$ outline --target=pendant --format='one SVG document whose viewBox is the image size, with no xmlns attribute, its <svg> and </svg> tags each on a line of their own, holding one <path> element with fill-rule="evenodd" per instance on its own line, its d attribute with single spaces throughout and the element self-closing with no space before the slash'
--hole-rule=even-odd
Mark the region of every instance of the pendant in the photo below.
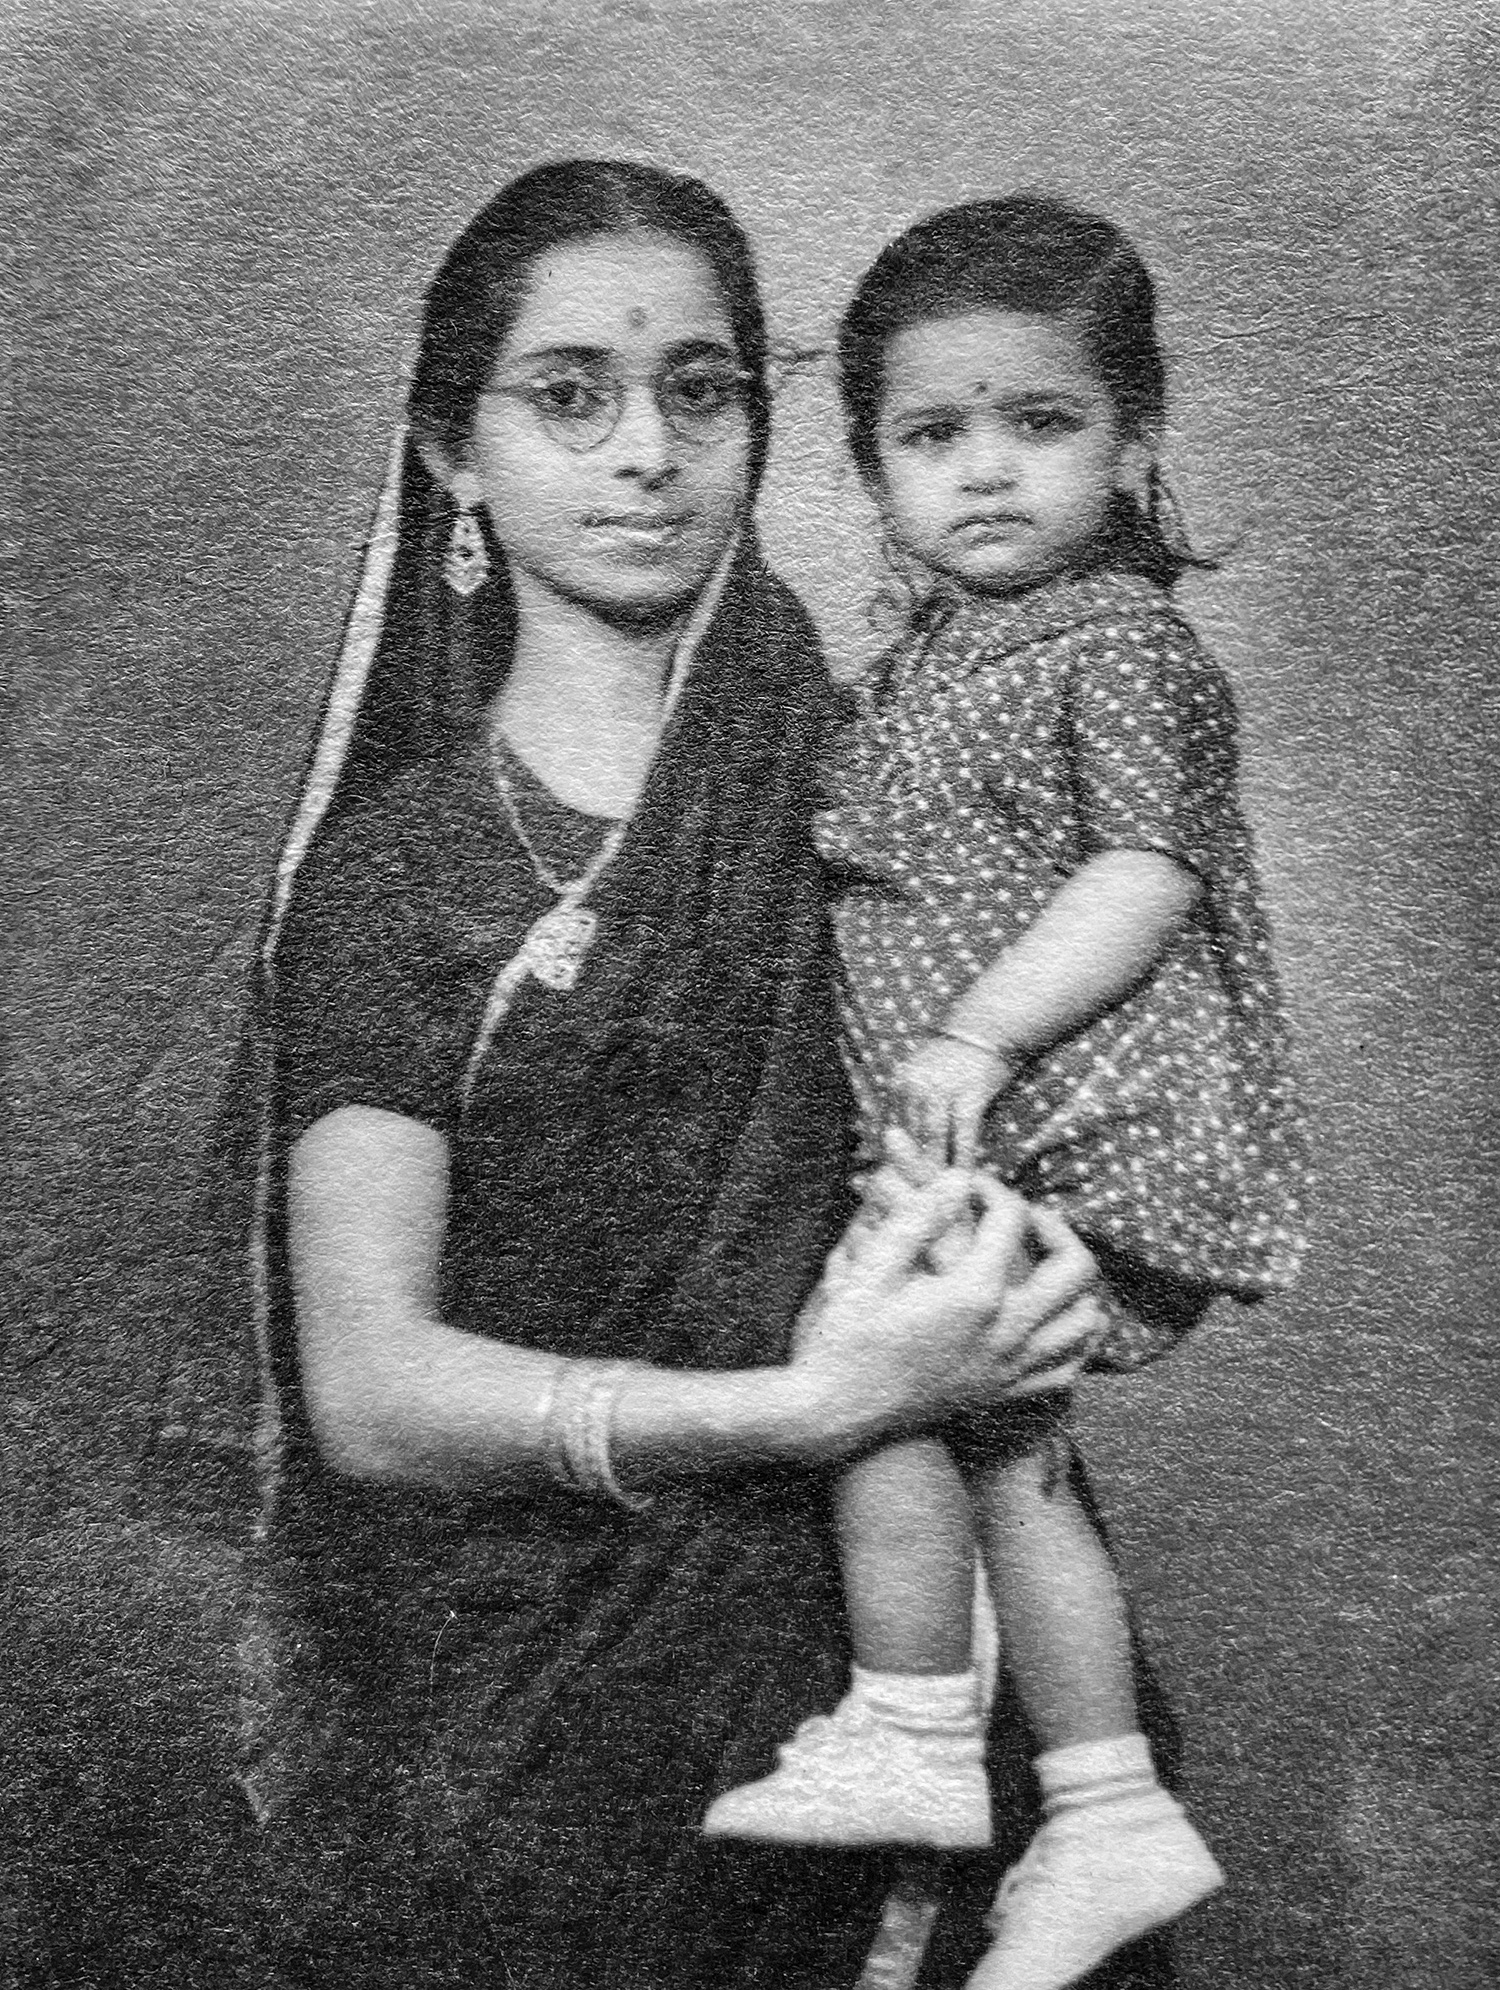
<svg viewBox="0 0 1500 1990">
<path fill-rule="evenodd" d="M 596 914 L 582 906 L 559 904 L 536 920 L 525 935 L 519 957 L 530 973 L 546 987 L 562 992 L 570 991 L 575 985 L 594 937 L 598 923 Z"/>
</svg>

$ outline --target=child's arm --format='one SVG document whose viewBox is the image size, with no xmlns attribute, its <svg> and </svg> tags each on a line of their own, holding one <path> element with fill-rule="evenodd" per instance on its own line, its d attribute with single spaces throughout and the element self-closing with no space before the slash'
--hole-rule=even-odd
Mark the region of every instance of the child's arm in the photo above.
<svg viewBox="0 0 1500 1990">
<path fill-rule="evenodd" d="M 1141 849 L 1109 849 L 1089 860 L 1062 885 L 1030 928 L 985 970 L 954 1005 L 939 1032 L 927 1038 L 904 1064 L 898 1080 L 903 1123 L 933 1158 L 972 1165 L 983 1115 L 991 1100 L 1010 1084 L 1023 1064 L 1118 1002 L 1149 973 L 1196 904 L 1202 884 L 1193 871 L 1163 853 Z"/>
</svg>

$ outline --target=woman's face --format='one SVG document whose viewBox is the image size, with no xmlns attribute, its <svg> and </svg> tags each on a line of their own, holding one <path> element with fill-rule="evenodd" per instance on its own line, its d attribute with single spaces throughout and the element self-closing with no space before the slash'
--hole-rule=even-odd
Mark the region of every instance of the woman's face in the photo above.
<svg viewBox="0 0 1500 1990">
<path fill-rule="evenodd" d="M 524 603 L 530 583 L 610 619 L 666 620 L 686 610 L 713 571 L 746 510 L 749 428 L 728 308 L 710 268 L 696 251 L 664 234 L 644 231 L 567 243 L 537 259 L 523 304 L 477 405 L 470 448 L 453 486 L 461 502 L 483 501 Z"/>
</svg>

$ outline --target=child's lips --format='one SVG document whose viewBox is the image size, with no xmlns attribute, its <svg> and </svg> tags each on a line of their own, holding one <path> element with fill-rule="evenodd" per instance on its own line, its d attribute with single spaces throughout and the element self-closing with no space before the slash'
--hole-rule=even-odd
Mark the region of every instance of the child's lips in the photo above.
<svg viewBox="0 0 1500 1990">
<path fill-rule="evenodd" d="M 992 538 L 1010 538 L 1030 524 L 1028 516 L 1018 511 L 1008 510 L 993 510 L 980 513 L 967 514 L 958 519 L 952 528 L 953 535 L 971 541 Z"/>
</svg>

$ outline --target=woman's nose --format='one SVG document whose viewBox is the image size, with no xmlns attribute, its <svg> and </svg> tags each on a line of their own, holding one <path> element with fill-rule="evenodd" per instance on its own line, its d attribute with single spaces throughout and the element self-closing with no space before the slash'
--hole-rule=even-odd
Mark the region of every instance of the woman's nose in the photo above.
<svg viewBox="0 0 1500 1990">
<path fill-rule="evenodd" d="M 637 381 L 624 389 L 619 419 L 610 441 L 616 474 L 656 480 L 670 473 L 676 466 L 676 438 L 663 415 L 651 386 Z"/>
</svg>

